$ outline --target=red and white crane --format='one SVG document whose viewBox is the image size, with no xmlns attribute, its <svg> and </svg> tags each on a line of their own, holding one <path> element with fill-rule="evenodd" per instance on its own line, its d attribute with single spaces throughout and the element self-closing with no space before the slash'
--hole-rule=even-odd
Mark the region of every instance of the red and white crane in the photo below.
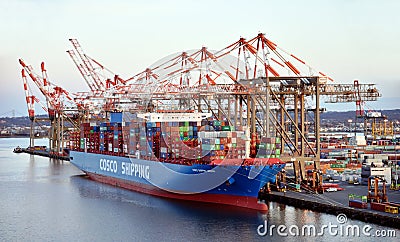
<svg viewBox="0 0 400 242">
<path fill-rule="evenodd" d="M 49 115 L 50 120 L 53 120 L 56 114 L 61 112 L 67 105 L 66 101 L 76 108 L 78 108 L 80 104 L 76 104 L 67 91 L 61 87 L 53 84 L 48 80 L 48 76 L 45 67 L 44 62 L 41 63 L 41 68 L 42 76 L 40 76 L 34 72 L 32 66 L 28 65 L 21 59 L 19 59 L 19 62 L 23 68 L 22 75 L 24 83 L 24 87 L 28 88 L 27 79 L 25 73 L 27 73 L 46 99 L 47 107 L 47 111 Z M 27 90 L 25 95 L 31 96 Z"/>
<path fill-rule="evenodd" d="M 29 86 L 28 85 L 26 74 L 24 69 L 22 69 L 21 73 L 23 81 L 24 90 L 26 101 L 27 106 L 28 110 L 28 116 L 31 121 L 34 121 L 35 117 L 35 111 L 34 104 L 35 102 L 39 103 L 39 101 L 32 93 Z"/>
<path fill-rule="evenodd" d="M 68 50 L 67 53 L 69 54 L 89 88 L 93 92 L 102 92 L 111 87 L 120 84 L 125 84 L 125 80 L 120 77 L 99 62 L 85 54 L 82 47 L 77 39 L 69 39 L 75 50 Z M 74 53 L 77 52 L 78 56 Z"/>
<path fill-rule="evenodd" d="M 85 77 L 84 75 L 85 80 L 91 78 L 92 80 L 91 85 L 91 89 L 92 91 L 97 90 L 102 91 L 106 88 L 103 82 L 100 78 L 91 61 L 88 56 L 84 53 L 82 48 L 77 39 L 69 39 L 69 40 L 72 44 L 75 50 L 78 54 L 82 63 L 81 67 L 85 70 Z M 105 69 L 104 68 L 101 64 L 100 66 L 99 63 L 95 62 L 101 69 Z M 73 49 L 67 53 L 73 53 Z"/>
</svg>

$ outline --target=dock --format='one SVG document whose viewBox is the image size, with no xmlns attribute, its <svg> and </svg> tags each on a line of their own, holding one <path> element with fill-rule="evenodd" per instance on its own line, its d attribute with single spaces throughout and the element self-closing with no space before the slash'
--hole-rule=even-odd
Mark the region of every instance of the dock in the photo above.
<svg viewBox="0 0 400 242">
<path fill-rule="evenodd" d="M 267 192 L 260 192 L 260 199 L 271 202 L 276 202 L 282 204 L 293 206 L 297 208 L 306 209 L 314 211 L 337 215 L 341 213 L 345 214 L 348 218 L 395 228 L 400 229 L 400 214 L 383 212 L 370 209 L 370 204 L 368 204 L 368 208 L 364 209 L 349 207 L 348 195 L 351 194 L 367 195 L 367 187 L 359 185 L 348 185 L 345 183 L 339 183 L 345 190 L 333 192 L 326 192 L 323 194 L 316 194 L 305 192 L 298 192 L 289 190 L 285 192 L 279 192 L 275 191 Z M 388 195 L 389 201 L 400 201 L 400 191 L 395 191 L 389 190 Z"/>
<path fill-rule="evenodd" d="M 32 155 L 36 155 L 46 157 L 62 160 L 66 160 L 67 161 L 69 160 L 69 156 L 66 154 L 59 154 L 52 152 L 45 148 L 38 149 L 37 147 L 33 148 L 20 148 L 18 147 L 14 149 L 14 153 L 27 153 Z"/>
</svg>

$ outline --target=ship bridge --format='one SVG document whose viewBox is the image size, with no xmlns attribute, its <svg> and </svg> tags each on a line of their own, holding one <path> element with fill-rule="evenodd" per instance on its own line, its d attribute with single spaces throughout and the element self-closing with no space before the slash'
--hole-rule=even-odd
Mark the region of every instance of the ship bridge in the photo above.
<svg viewBox="0 0 400 242">
<path fill-rule="evenodd" d="M 203 120 L 204 119 L 211 117 L 211 113 L 196 113 L 175 112 L 171 113 L 150 113 L 138 114 L 138 117 L 144 119 L 149 122 L 180 122 L 184 121 L 199 122 Z"/>
</svg>

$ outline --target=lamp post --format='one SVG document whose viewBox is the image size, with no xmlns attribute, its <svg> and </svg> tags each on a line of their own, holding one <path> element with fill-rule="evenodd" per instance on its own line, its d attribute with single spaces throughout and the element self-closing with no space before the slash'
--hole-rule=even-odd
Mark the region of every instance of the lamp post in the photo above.
<svg viewBox="0 0 400 242">
<path fill-rule="evenodd" d="M 351 127 L 352 119 L 348 119 L 349 127 L 349 133 L 351 133 Z"/>
<path fill-rule="evenodd" d="M 398 179 L 397 166 L 398 166 L 397 163 L 397 155 L 396 153 L 396 157 L 395 170 L 395 190 L 397 190 Z"/>
<path fill-rule="evenodd" d="M 387 136 L 387 124 L 388 120 L 386 119 L 384 119 L 384 124 L 383 135 L 386 136 Z"/>
<path fill-rule="evenodd" d="M 348 119 L 349 127 L 349 134 L 348 138 L 349 136 L 349 141 L 348 141 L 350 144 L 351 134 L 351 127 L 352 119 Z"/>
</svg>

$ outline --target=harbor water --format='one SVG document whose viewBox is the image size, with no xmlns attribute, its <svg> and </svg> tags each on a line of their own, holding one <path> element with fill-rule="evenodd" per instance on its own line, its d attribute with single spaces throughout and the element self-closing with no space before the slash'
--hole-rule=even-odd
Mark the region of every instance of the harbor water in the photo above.
<svg viewBox="0 0 400 242">
<path fill-rule="evenodd" d="M 340 239 L 355 241 L 375 241 L 380 240 L 397 241 L 400 234 L 399 230 L 366 223 L 337 216 L 309 211 L 269 202 L 269 211 L 265 213 L 244 209 L 208 204 L 180 201 L 156 197 L 126 190 L 90 180 L 79 170 L 67 161 L 61 161 L 22 153 L 17 155 L 11 151 L 17 146 L 27 147 L 30 139 L 22 138 L 1 138 L 0 143 L 0 241 L 172 241 L 323 241 L 336 241 Z M 360 229 L 358 234 L 354 231 L 346 231 L 349 226 Z M 47 145 L 47 140 L 37 140 L 36 145 Z M 310 229 L 312 225 L 316 229 L 315 233 Z"/>
</svg>

